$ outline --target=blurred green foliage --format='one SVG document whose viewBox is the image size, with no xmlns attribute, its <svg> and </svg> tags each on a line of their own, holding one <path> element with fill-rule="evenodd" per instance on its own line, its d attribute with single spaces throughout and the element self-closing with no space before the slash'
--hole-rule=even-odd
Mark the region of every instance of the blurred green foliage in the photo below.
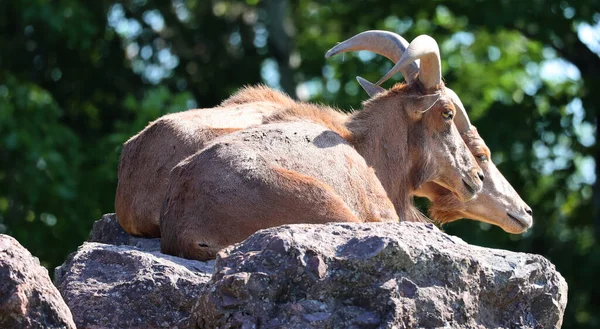
<svg viewBox="0 0 600 329">
<path fill-rule="evenodd" d="M 600 101 L 600 1 L 557 0 L 543 1 L 360 1 L 248 0 L 244 1 L 138 0 L 122 1 L 24 0 L 0 2 L 0 232 L 13 235 L 49 268 L 55 267 L 86 238 L 93 221 L 113 209 L 117 165 L 122 143 L 154 119 L 166 113 L 197 107 L 212 107 L 243 85 L 264 82 L 302 99 L 326 103 L 345 109 L 357 108 L 366 97 L 354 79 L 358 74 L 374 82 L 392 66 L 387 59 L 365 52 L 341 55 L 325 61 L 324 52 L 336 43 L 368 28 L 395 31 L 410 40 L 423 32 L 433 36 L 440 44 L 445 82 L 459 94 L 480 132 L 492 150 L 495 163 L 534 210 L 535 225 L 526 235 L 510 235 L 497 228 L 471 221 L 461 221 L 444 226 L 446 231 L 478 245 L 542 254 L 553 262 L 569 283 L 569 302 L 563 328 L 600 328 L 600 289 L 593 282 L 600 270 L 600 215 L 600 189 L 595 177 L 600 154 L 596 139 Z"/>
</svg>

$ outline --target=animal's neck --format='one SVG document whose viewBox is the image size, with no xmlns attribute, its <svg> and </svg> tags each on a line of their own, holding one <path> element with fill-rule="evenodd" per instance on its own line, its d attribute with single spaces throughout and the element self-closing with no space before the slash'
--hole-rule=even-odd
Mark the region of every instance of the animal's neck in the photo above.
<svg viewBox="0 0 600 329">
<path fill-rule="evenodd" d="M 349 141 L 363 157 L 369 166 L 373 167 L 377 176 L 380 180 L 390 199 L 394 205 L 398 214 L 402 219 L 412 221 L 422 221 L 424 217 L 414 206 L 412 199 L 415 188 L 410 176 L 413 165 L 408 153 L 408 143 L 407 118 L 402 117 L 401 111 L 392 111 L 381 108 L 372 108 L 368 102 L 363 110 L 352 114 L 346 124 L 351 134 Z M 376 104 L 381 105 L 381 101 Z"/>
</svg>

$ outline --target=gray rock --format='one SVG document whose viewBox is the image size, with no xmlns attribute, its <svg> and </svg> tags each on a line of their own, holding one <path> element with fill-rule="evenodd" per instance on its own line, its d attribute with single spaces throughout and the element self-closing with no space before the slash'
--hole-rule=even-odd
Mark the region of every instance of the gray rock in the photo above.
<svg viewBox="0 0 600 329">
<path fill-rule="evenodd" d="M 96 222 L 90 236 L 90 240 L 104 243 L 86 242 L 77 251 L 70 255 L 66 262 L 55 270 L 55 282 L 68 305 L 71 309 L 78 328 L 193 328 L 190 318 L 191 311 L 214 268 L 214 262 L 204 262 L 188 260 L 159 253 L 160 239 L 148 239 L 130 236 L 122 230 L 113 214 L 108 214 Z"/>
<path fill-rule="evenodd" d="M 46 269 L 40 265 L 39 260 L 31 255 L 31 253 L 10 236 L 0 234 L 0 328 L 75 328 L 72 315 L 57 289 L 52 283 Z"/>
<path fill-rule="evenodd" d="M 417 328 L 560 328 L 567 300 L 567 284 L 551 263 L 541 256 L 471 246 L 458 238 L 447 235 L 430 224 L 404 222 L 396 224 L 384 223 L 308 225 L 291 225 L 259 231 L 244 242 L 221 251 L 206 294 L 202 296 L 194 311 L 198 327 L 205 328 Z"/>
<path fill-rule="evenodd" d="M 94 222 L 92 230 L 88 239 L 88 242 L 96 242 L 115 245 L 127 245 L 134 246 L 145 251 L 160 251 L 160 239 L 156 238 L 146 238 L 133 236 L 127 233 L 120 225 L 114 213 L 106 214 L 100 219 Z"/>
<path fill-rule="evenodd" d="M 244 242 L 220 252 L 215 275 L 209 280 L 215 263 L 187 260 L 158 253 L 159 239 L 147 239 L 130 236 L 122 230 L 113 215 L 106 215 L 95 224 L 89 240 L 103 243 L 84 243 L 56 272 L 56 283 L 72 311 L 78 327 L 129 328 L 365 328 L 560 328 L 566 303 L 567 285 L 552 264 L 540 256 L 471 246 L 457 238 L 446 235 L 430 224 L 402 223 L 303 225 L 284 226 L 260 231 Z"/>
</svg>

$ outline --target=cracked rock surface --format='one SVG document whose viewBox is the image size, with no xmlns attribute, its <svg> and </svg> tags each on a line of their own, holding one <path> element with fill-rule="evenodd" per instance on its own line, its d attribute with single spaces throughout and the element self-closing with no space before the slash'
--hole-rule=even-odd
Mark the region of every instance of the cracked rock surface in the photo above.
<svg viewBox="0 0 600 329">
<path fill-rule="evenodd" d="M 567 284 L 551 263 L 542 256 L 472 246 L 458 238 L 449 236 L 430 224 L 402 222 L 393 224 L 385 223 L 306 225 L 290 225 L 259 231 L 244 242 L 221 251 L 217 260 L 214 274 L 194 311 L 197 327 L 204 328 L 438 328 L 560 328 L 567 300 Z"/>
<path fill-rule="evenodd" d="M 122 231 L 113 215 L 105 215 L 95 226 L 90 238 L 56 270 L 56 283 L 79 328 L 423 328 L 560 328 L 567 300 L 567 284 L 551 263 L 542 256 L 474 246 L 442 232 L 431 224 L 417 223 L 368 223 L 358 224 L 336 223 L 320 225 L 289 225 L 259 231 L 243 242 L 222 250 L 216 261 L 200 262 L 161 254 L 158 250 L 161 240 L 133 237 Z"/>
<path fill-rule="evenodd" d="M 40 265 L 39 260 L 13 238 L 7 235 L 0 234 L 0 328 L 75 328 L 72 315 L 57 289 L 51 282 L 47 269 Z"/>
<path fill-rule="evenodd" d="M 113 215 L 106 215 L 95 224 L 89 240 L 100 242 L 86 242 L 70 255 L 64 264 L 55 271 L 56 284 L 73 313 L 76 325 L 81 328 L 194 328 L 193 324 L 189 321 L 192 308 L 200 296 L 203 287 L 210 277 L 214 262 L 199 262 L 162 254 L 158 251 L 160 239 L 147 239 L 130 236 L 121 229 Z"/>
</svg>

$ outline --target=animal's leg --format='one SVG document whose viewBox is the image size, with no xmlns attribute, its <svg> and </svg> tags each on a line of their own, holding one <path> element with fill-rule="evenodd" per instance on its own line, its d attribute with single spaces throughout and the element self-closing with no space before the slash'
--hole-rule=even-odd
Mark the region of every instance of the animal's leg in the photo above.
<svg viewBox="0 0 600 329">
<path fill-rule="evenodd" d="M 218 250 L 235 243 L 241 242 L 260 229 L 289 224 L 307 223 L 322 224 L 329 222 L 361 222 L 358 218 L 330 186 L 312 177 L 278 167 L 268 167 L 268 178 L 240 184 L 235 192 L 227 191 L 229 197 L 225 200 L 213 194 L 220 193 L 213 190 L 212 194 L 201 200 L 197 200 L 197 209 L 203 209 L 192 218 L 187 218 L 185 227 L 180 226 L 175 233 L 177 237 L 169 243 L 165 240 L 162 246 L 163 252 L 179 255 L 191 259 L 205 260 L 214 258 Z M 215 204 L 214 200 L 224 200 Z"/>
</svg>

